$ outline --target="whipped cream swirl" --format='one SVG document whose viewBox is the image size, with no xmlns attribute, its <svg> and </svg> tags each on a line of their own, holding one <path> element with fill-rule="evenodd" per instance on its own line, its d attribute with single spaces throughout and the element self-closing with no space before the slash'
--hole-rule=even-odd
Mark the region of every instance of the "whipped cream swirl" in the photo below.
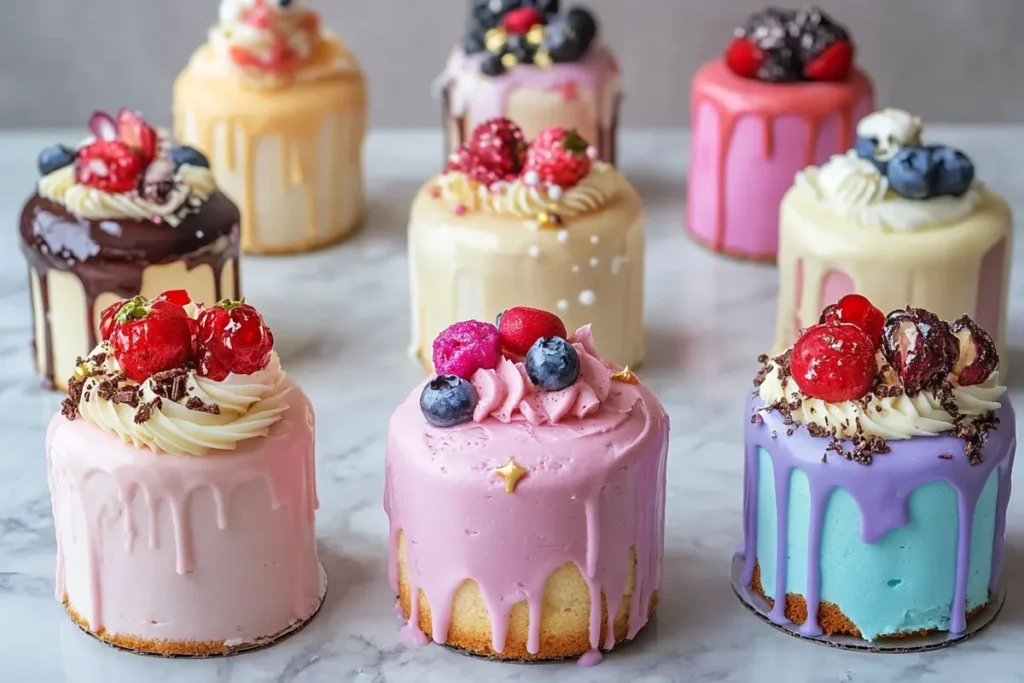
<svg viewBox="0 0 1024 683">
<path fill-rule="evenodd" d="M 859 158 L 854 151 L 843 154 L 834 156 L 820 168 L 810 167 L 796 175 L 796 184 L 810 193 L 812 197 L 838 215 L 866 228 L 890 232 L 911 232 L 932 227 L 952 224 L 968 216 L 975 211 L 982 199 L 981 185 L 977 182 L 961 197 L 941 196 L 924 199 L 906 199 L 889 189 L 888 181 L 870 161 Z"/>
<path fill-rule="evenodd" d="M 234 450 L 242 441 L 266 435 L 287 409 L 285 375 L 276 352 L 272 352 L 268 367 L 250 375 L 229 374 L 223 381 L 216 381 L 188 372 L 184 399 L 173 401 L 159 395 L 153 377 L 138 385 L 138 403 L 150 405 L 148 420 L 137 420 L 138 409 L 128 404 L 116 402 L 99 388 L 103 381 L 122 373 L 109 342 L 101 342 L 85 362 L 86 374 L 78 406 L 81 417 L 138 448 L 146 447 L 157 453 L 200 456 L 213 452 Z"/>
<path fill-rule="evenodd" d="M 530 185 L 519 179 L 509 183 L 499 183 L 490 187 L 469 178 L 466 174 L 459 172 L 444 173 L 437 181 L 441 198 L 451 204 L 464 206 L 467 210 L 533 219 L 539 212 L 555 210 L 563 218 L 571 218 L 596 212 L 613 201 L 625 182 L 620 173 L 607 163 L 599 162 L 594 164 L 589 174 L 573 187 L 564 190 L 543 184 Z"/>
<path fill-rule="evenodd" d="M 173 227 L 179 225 L 186 215 L 196 211 L 216 190 L 217 186 L 212 172 L 207 168 L 185 164 L 179 166 L 173 177 L 173 187 L 162 201 L 154 201 L 141 195 L 136 191 L 121 193 L 112 193 L 77 183 L 75 168 L 73 164 L 44 175 L 38 183 L 38 191 L 40 196 L 63 206 L 74 215 L 91 220 L 109 220 L 130 219 L 134 220 L 164 222 Z"/>
<path fill-rule="evenodd" d="M 804 395 L 792 377 L 773 360 L 765 366 L 764 379 L 758 390 L 758 396 L 769 411 L 774 406 L 785 404 L 794 423 L 806 426 L 812 425 L 835 436 L 849 438 L 858 435 L 858 423 L 862 434 L 898 440 L 921 436 L 931 436 L 954 430 L 955 418 L 944 407 L 934 391 L 922 391 L 915 395 L 880 396 L 872 392 L 860 400 L 831 403 Z M 968 386 L 953 385 L 952 396 L 958 412 L 969 419 L 989 414 L 1000 407 L 1000 398 L 1007 389 L 998 383 L 998 369 L 983 384 Z M 886 367 L 884 358 L 879 352 L 877 359 L 880 373 Z"/>
<path fill-rule="evenodd" d="M 533 425 L 557 424 L 569 417 L 583 419 L 596 413 L 603 407 L 617 413 L 627 413 L 639 398 L 639 392 L 630 385 L 613 386 L 613 369 L 601 360 L 594 346 L 590 326 L 586 325 L 570 336 L 569 340 L 579 355 L 580 365 L 579 377 L 573 384 L 559 391 L 544 391 L 531 382 L 522 363 L 504 358 L 495 369 L 480 369 L 473 375 L 471 382 L 479 399 L 472 418 L 477 424 L 491 417 L 505 424 L 522 419 Z"/>
</svg>

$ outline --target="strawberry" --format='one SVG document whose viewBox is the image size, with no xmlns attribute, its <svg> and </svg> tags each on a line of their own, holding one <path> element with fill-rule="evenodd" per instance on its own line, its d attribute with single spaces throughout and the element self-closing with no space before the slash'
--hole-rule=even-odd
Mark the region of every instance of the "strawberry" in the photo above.
<svg viewBox="0 0 1024 683">
<path fill-rule="evenodd" d="M 137 152 L 141 158 L 143 165 L 146 165 L 156 157 L 158 144 L 158 136 L 155 130 L 147 124 L 139 114 L 123 107 L 118 114 L 116 123 L 119 139 Z"/>
<path fill-rule="evenodd" d="M 544 23 L 542 15 L 536 8 L 530 7 L 523 7 L 507 12 L 502 19 L 503 26 L 509 34 L 522 35 L 527 34 L 534 25 L 540 24 Z"/>
<path fill-rule="evenodd" d="M 523 132 L 517 125 L 508 119 L 499 117 L 486 120 L 475 128 L 467 145 L 468 149 L 478 162 L 490 171 L 501 176 L 505 180 L 513 180 L 521 171 L 526 158 L 527 146 Z"/>
<path fill-rule="evenodd" d="M 874 345 L 866 333 L 856 325 L 844 323 L 814 325 L 805 330 L 792 349 L 790 364 L 793 379 L 806 396 L 833 403 L 859 399 L 870 391 L 877 372 Z"/>
<path fill-rule="evenodd" d="M 734 37 L 727 47 L 724 56 L 725 63 L 734 74 L 747 78 L 756 78 L 765 60 L 765 55 L 755 42 L 745 37 Z"/>
<path fill-rule="evenodd" d="M 114 193 L 130 192 L 136 188 L 143 169 L 142 159 L 135 151 L 122 141 L 97 140 L 78 151 L 75 169 L 77 183 L 104 191 Z"/>
<path fill-rule="evenodd" d="M 162 300 L 147 301 L 140 295 L 123 304 L 114 318 L 112 340 L 115 355 L 126 377 L 134 382 L 141 383 L 156 373 L 186 366 L 191 361 L 193 346 L 193 333 L 190 319 L 181 306 Z"/>
<path fill-rule="evenodd" d="M 525 307 L 517 307 L 508 310 L 501 315 L 498 321 L 498 327 L 502 348 L 506 351 L 520 357 L 524 356 L 538 339 L 555 337 L 566 338 L 567 334 L 563 321 L 555 314 L 537 309 Z"/>
<path fill-rule="evenodd" d="M 843 297 L 836 303 L 825 308 L 821 315 L 819 324 L 848 323 L 855 325 L 864 331 L 873 342 L 876 351 L 881 344 L 883 328 L 885 324 L 886 316 L 865 297 L 857 294 L 851 294 Z"/>
<path fill-rule="evenodd" d="M 814 81 L 841 81 L 846 79 L 849 75 L 853 65 L 854 51 L 853 44 L 848 40 L 840 40 L 828 46 L 817 56 L 804 65 L 803 74 L 806 79 Z"/>
<path fill-rule="evenodd" d="M 116 323 L 115 317 L 122 307 L 126 302 L 126 300 L 120 300 L 104 309 L 101 314 L 100 323 L 100 337 L 102 341 L 109 341 L 113 333 L 114 327 Z"/>
<path fill-rule="evenodd" d="M 230 373 L 248 375 L 264 369 L 268 364 L 274 344 L 273 335 L 258 310 L 243 301 L 223 300 L 211 307 L 202 310 L 198 317 L 198 339 L 199 373 L 214 380 L 222 380 Z"/>
<path fill-rule="evenodd" d="M 537 181 L 565 188 L 574 186 L 590 172 L 592 162 L 588 152 L 589 143 L 573 129 L 568 131 L 556 125 L 544 130 L 530 146 L 522 175 L 535 174 Z"/>
</svg>

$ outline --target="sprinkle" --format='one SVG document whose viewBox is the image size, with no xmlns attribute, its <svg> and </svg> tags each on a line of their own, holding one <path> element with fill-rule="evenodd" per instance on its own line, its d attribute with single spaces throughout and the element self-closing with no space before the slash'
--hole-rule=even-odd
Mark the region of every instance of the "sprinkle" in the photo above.
<svg viewBox="0 0 1024 683">
<path fill-rule="evenodd" d="M 460 216 L 464 216 L 467 212 L 466 206 L 460 203 L 454 207 L 454 211 L 455 215 Z"/>
<path fill-rule="evenodd" d="M 611 375 L 611 380 L 629 384 L 639 384 L 639 380 L 635 374 L 630 369 L 628 365 L 622 370 Z"/>
<path fill-rule="evenodd" d="M 593 234 L 590 238 L 590 243 L 595 245 L 599 243 L 599 236 Z"/>
<path fill-rule="evenodd" d="M 557 301 L 556 306 L 559 310 L 564 311 L 569 308 L 569 303 L 566 299 L 561 299 Z"/>
<path fill-rule="evenodd" d="M 523 182 L 528 185 L 535 185 L 540 182 L 539 174 L 535 171 L 531 170 L 524 173 L 523 178 Z"/>
<path fill-rule="evenodd" d="M 530 256 L 534 258 L 538 258 L 540 254 L 540 250 L 538 245 L 531 245 L 528 251 Z"/>
<path fill-rule="evenodd" d="M 550 185 L 548 189 L 548 197 L 556 202 L 560 200 L 563 194 L 563 188 L 557 185 Z"/>
<path fill-rule="evenodd" d="M 431 187 L 430 191 L 430 195 L 434 198 L 439 198 L 442 192 L 440 187 L 435 185 Z"/>
<path fill-rule="evenodd" d="M 495 469 L 494 472 L 502 476 L 505 482 L 505 489 L 506 493 L 514 493 L 519 481 L 527 474 L 527 470 L 518 465 L 512 458 L 505 466 Z"/>
<path fill-rule="evenodd" d="M 197 230 L 196 233 L 196 237 L 200 239 L 202 239 L 203 238 L 205 233 L 201 230 Z"/>
<path fill-rule="evenodd" d="M 569 238 L 569 234 L 568 230 L 558 230 L 557 237 L 558 241 L 563 243 L 568 242 Z"/>
<path fill-rule="evenodd" d="M 599 259 L 595 257 L 592 257 L 589 261 L 590 266 L 593 267 L 597 267 L 599 264 Z"/>
<path fill-rule="evenodd" d="M 598 156 L 598 152 L 597 148 L 591 145 L 587 147 L 586 153 L 587 157 L 592 161 L 597 160 Z"/>
<path fill-rule="evenodd" d="M 586 306 L 590 306 L 596 303 L 597 298 L 595 293 L 591 290 L 587 289 L 582 291 L 579 296 L 580 303 Z"/>
</svg>

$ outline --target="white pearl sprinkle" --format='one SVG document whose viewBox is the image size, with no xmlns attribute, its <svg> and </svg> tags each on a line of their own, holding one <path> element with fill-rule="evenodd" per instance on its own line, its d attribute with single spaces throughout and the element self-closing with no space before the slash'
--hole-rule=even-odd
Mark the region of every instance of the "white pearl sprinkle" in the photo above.
<svg viewBox="0 0 1024 683">
<path fill-rule="evenodd" d="M 529 255 L 534 258 L 538 258 L 540 254 L 540 248 L 536 245 L 531 245 L 529 248 Z"/>
<path fill-rule="evenodd" d="M 523 180 L 525 184 L 530 185 L 536 185 L 539 181 L 539 174 L 535 171 L 527 171 L 523 176 Z"/>
<path fill-rule="evenodd" d="M 502 0 L 491 0 L 489 4 L 489 8 L 492 13 L 497 14 L 501 12 L 503 8 L 503 4 Z"/>
<path fill-rule="evenodd" d="M 558 201 L 562 197 L 563 193 L 563 189 L 559 186 L 555 185 L 551 185 L 548 189 L 548 195 L 551 200 Z"/>
<path fill-rule="evenodd" d="M 599 237 L 596 235 L 594 235 L 590 237 L 590 243 L 595 245 L 599 243 Z"/>
<path fill-rule="evenodd" d="M 564 243 L 569 240 L 569 231 L 564 229 L 557 232 L 557 237 L 558 241 Z"/>
<path fill-rule="evenodd" d="M 593 267 L 597 267 L 600 263 L 598 258 L 594 257 L 592 257 L 589 261 L 590 266 Z"/>
<path fill-rule="evenodd" d="M 588 289 L 589 290 L 584 290 L 580 293 L 579 298 L 580 303 L 586 306 L 590 306 L 596 303 L 597 296 L 593 291 Z"/>
<path fill-rule="evenodd" d="M 556 304 L 557 309 L 565 312 L 569 307 L 569 303 L 566 299 L 560 299 Z"/>
<path fill-rule="evenodd" d="M 204 236 L 204 232 L 201 230 L 197 230 L 196 232 L 196 236 L 198 239 L 202 239 Z"/>
</svg>

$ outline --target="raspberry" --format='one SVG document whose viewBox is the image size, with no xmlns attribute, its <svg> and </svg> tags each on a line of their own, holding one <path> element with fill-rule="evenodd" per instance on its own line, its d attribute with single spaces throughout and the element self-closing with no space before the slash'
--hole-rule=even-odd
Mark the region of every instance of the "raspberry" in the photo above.
<svg viewBox="0 0 1024 683">
<path fill-rule="evenodd" d="M 499 332 L 503 349 L 517 356 L 525 356 L 537 340 L 543 338 L 567 338 L 566 328 L 562 320 L 555 314 L 537 309 L 525 307 L 517 307 L 504 312 L 499 319 Z"/>
<path fill-rule="evenodd" d="M 505 28 L 509 33 L 519 35 L 525 35 L 535 25 L 544 23 L 543 16 L 536 8 L 530 7 L 523 7 L 509 11 L 503 18 L 502 22 Z"/>
<path fill-rule="evenodd" d="M 861 399 L 870 390 L 877 372 L 877 366 L 873 344 L 864 331 L 851 323 L 813 325 L 804 332 L 793 347 L 790 364 L 793 379 L 805 395 L 832 403 Z"/>
<path fill-rule="evenodd" d="M 80 184 L 111 193 L 124 193 L 136 189 L 143 167 L 142 160 L 136 152 L 122 141 L 97 140 L 78 151 L 76 162 L 76 180 Z"/>
<path fill-rule="evenodd" d="M 443 331 L 433 342 L 433 362 L 438 375 L 453 375 L 468 381 L 478 369 L 492 369 L 496 367 L 501 358 L 501 346 L 498 330 L 490 323 L 472 320 L 453 324 Z"/>
<path fill-rule="evenodd" d="M 744 37 L 735 37 L 727 47 L 724 57 L 726 64 L 735 74 L 747 78 L 755 78 L 765 61 L 765 55 L 754 42 Z"/>
<path fill-rule="evenodd" d="M 852 43 L 847 40 L 843 40 L 829 45 L 816 57 L 804 65 L 803 76 L 809 80 L 816 81 L 843 81 L 848 77 L 853 66 L 854 50 Z"/>
<path fill-rule="evenodd" d="M 487 171 L 499 175 L 504 180 L 513 180 L 521 171 L 526 158 L 527 146 L 523 132 L 516 124 L 505 118 L 493 118 L 484 122 L 475 128 L 467 145 L 470 152 Z"/>
<path fill-rule="evenodd" d="M 855 325 L 864 331 L 873 342 L 875 350 L 881 345 L 882 333 L 885 322 L 885 315 L 866 298 L 857 294 L 851 294 L 843 297 L 836 303 L 825 308 L 821 315 L 819 324 L 848 323 Z"/>
<path fill-rule="evenodd" d="M 528 173 L 535 173 L 539 181 L 565 188 L 572 187 L 589 173 L 592 163 L 588 152 L 589 144 L 574 130 L 567 130 L 556 126 L 544 130 L 530 146 L 523 172 L 523 177 Z"/>
<path fill-rule="evenodd" d="M 262 316 L 254 307 L 241 301 L 224 300 L 211 307 L 203 309 L 197 317 L 199 369 L 200 374 L 218 381 L 223 379 L 230 373 L 250 375 L 267 367 L 274 344 L 274 337 Z"/>
<path fill-rule="evenodd" d="M 111 339 L 116 357 L 126 377 L 134 382 L 141 383 L 156 373 L 186 366 L 191 359 L 193 348 L 193 330 L 190 319 L 182 307 L 168 301 L 147 301 L 140 295 L 123 304 L 115 316 Z"/>
</svg>

